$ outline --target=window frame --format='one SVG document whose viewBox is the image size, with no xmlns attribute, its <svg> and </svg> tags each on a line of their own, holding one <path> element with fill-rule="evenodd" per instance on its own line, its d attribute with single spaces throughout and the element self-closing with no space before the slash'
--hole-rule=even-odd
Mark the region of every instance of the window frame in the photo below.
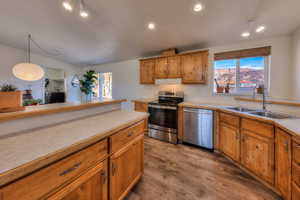
<svg viewBox="0 0 300 200">
<path fill-rule="evenodd" d="M 234 95 L 238 96 L 241 95 L 248 96 L 253 95 L 254 89 L 245 88 L 241 88 L 240 85 L 241 85 L 240 80 L 240 59 L 247 58 L 263 57 L 264 59 L 264 85 L 266 89 L 266 93 L 268 96 L 269 92 L 270 88 L 269 89 L 270 83 L 269 85 L 270 77 L 270 73 L 269 75 L 270 69 L 270 60 L 271 56 L 257 56 L 253 57 L 246 57 L 230 59 L 222 59 L 225 60 L 236 60 L 236 64 L 235 85 L 235 91 L 231 93 L 217 93 L 215 90 L 215 83 L 213 83 L 213 94 L 218 95 Z M 213 73 L 213 79 L 215 79 L 215 62 L 220 61 L 222 60 L 214 60 L 213 64 L 214 62 L 213 68 L 214 66 Z"/>
</svg>

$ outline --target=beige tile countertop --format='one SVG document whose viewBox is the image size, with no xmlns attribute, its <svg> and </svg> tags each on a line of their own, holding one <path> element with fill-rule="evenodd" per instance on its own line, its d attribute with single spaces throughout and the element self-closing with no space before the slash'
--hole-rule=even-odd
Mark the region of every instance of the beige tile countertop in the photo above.
<svg viewBox="0 0 300 200">
<path fill-rule="evenodd" d="M 60 124 L 26 132 L 10 135 L 0 138 L 0 186 L 1 186 L 7 183 L 44 166 L 74 152 L 102 139 L 109 136 L 115 132 L 144 119 L 148 117 L 148 114 L 139 112 L 131 112 L 118 110 L 106 113 L 79 119 Z M 57 157 L 58 152 L 61 157 Z M 69 152 L 71 148 L 73 152 Z"/>
<path fill-rule="evenodd" d="M 236 105 L 229 105 L 223 104 L 225 105 L 219 104 L 213 104 L 202 102 L 204 103 L 190 102 L 184 102 L 178 105 L 181 107 L 187 107 L 194 108 L 207 109 L 219 111 L 236 114 L 245 117 L 252 119 L 263 121 L 269 123 L 271 123 L 283 129 L 288 132 L 292 135 L 296 137 L 300 140 L 300 116 L 299 118 L 281 119 L 273 119 L 265 117 L 255 115 L 245 112 L 241 112 L 228 109 L 225 107 L 232 107 Z M 288 114 L 290 113 L 286 113 L 284 114 Z"/>
</svg>

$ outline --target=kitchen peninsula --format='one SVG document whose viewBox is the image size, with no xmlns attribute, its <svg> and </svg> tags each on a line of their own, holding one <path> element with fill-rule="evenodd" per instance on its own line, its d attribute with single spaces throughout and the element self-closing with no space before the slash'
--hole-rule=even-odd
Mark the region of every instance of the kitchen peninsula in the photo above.
<svg viewBox="0 0 300 200">
<path fill-rule="evenodd" d="M 121 103 L 127 100 L 107 100 L 103 101 L 84 104 L 56 104 L 29 108 L 28 110 L 0 115 L 0 157 L 1 161 L 0 168 L 0 200 L 14 200 L 22 197 L 22 200 L 37 199 L 67 199 L 75 197 L 85 198 L 94 195 L 96 200 L 117 199 L 123 198 L 142 176 L 143 172 L 144 132 L 148 115 L 140 112 L 129 112 L 121 110 Z"/>
</svg>

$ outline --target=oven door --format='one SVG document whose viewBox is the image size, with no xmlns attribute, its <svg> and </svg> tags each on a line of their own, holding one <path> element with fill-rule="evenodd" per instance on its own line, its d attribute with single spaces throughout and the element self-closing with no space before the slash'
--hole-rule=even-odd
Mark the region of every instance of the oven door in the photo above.
<svg viewBox="0 0 300 200">
<path fill-rule="evenodd" d="M 149 123 L 149 127 L 152 128 L 160 130 L 164 130 L 175 133 L 177 132 L 177 107 L 173 106 L 152 105 L 151 106 L 151 103 L 148 108 L 149 114 L 150 112 Z"/>
</svg>

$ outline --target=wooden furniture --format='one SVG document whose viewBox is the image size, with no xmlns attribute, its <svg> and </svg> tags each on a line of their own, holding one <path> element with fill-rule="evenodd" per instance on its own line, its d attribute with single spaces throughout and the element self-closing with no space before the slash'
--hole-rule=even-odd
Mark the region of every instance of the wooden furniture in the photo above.
<svg viewBox="0 0 300 200">
<path fill-rule="evenodd" d="M 176 55 L 177 51 L 177 49 L 175 48 L 169 48 L 171 49 L 162 50 L 160 55 L 164 57 L 167 56 L 171 56 Z"/>
<path fill-rule="evenodd" d="M 294 140 L 292 150 L 293 154 L 292 159 L 292 200 L 296 200 L 300 199 L 300 143 L 299 143 L 295 141 Z"/>
<path fill-rule="evenodd" d="M 107 200 L 111 195 L 110 199 L 123 199 L 129 191 L 137 182 L 143 173 L 143 163 L 144 143 L 143 136 L 146 119 L 123 129 L 100 141 L 63 158 L 5 186 L 0 189 L 0 200 L 15 200 L 22 197 L 22 200 L 35 200 L 39 199 L 58 200 Z M 110 166 L 110 172 L 107 171 Z"/>
<path fill-rule="evenodd" d="M 175 55 L 171 54 L 166 54 L 165 56 L 161 57 L 140 60 L 140 84 L 154 84 L 156 78 L 158 79 L 182 78 L 182 83 L 187 84 L 206 84 L 208 65 L 208 51 L 200 51 L 196 52 Z"/>
<path fill-rule="evenodd" d="M 156 61 L 155 59 L 148 59 L 146 60 L 141 60 L 140 63 L 140 83 L 143 84 L 154 84 L 155 80 L 154 76 L 154 72 Z"/>
<path fill-rule="evenodd" d="M 134 110 L 138 112 L 148 112 L 148 103 L 138 102 L 134 102 Z"/>
<path fill-rule="evenodd" d="M 22 104 L 23 104 L 22 97 L 22 91 L 13 91 L 11 92 L 0 92 L 0 113 L 3 112 L 3 113 L 8 112 L 12 112 L 21 111 L 25 109 Z"/>
</svg>

